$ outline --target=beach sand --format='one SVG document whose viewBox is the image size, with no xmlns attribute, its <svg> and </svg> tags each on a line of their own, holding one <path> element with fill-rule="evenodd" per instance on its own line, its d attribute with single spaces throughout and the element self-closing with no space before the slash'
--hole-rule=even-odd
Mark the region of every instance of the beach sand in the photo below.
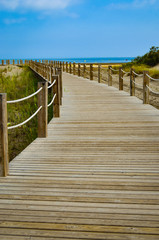
<svg viewBox="0 0 159 240">
<path fill-rule="evenodd" d="M 14 65 L 8 65 L 6 66 L 0 66 L 0 71 L 3 71 L 3 73 L 2 73 L 5 77 L 10 76 L 17 75 L 15 76 L 22 74 L 20 73 L 24 70 L 22 68 Z"/>
</svg>

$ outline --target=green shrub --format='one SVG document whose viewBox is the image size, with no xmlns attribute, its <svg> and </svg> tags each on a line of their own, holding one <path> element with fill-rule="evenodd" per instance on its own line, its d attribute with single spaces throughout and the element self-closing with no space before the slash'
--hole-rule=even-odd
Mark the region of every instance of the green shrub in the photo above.
<svg viewBox="0 0 159 240">
<path fill-rule="evenodd" d="M 138 56 L 138 57 L 134 59 L 133 63 L 136 64 L 145 64 L 152 67 L 153 66 L 157 65 L 159 62 L 159 47 L 156 47 L 154 46 L 150 48 L 150 51 L 143 56 Z"/>
</svg>

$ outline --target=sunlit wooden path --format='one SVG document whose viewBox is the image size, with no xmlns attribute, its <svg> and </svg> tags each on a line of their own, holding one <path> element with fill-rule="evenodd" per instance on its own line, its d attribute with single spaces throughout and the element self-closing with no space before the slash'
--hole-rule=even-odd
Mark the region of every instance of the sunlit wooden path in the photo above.
<svg viewBox="0 0 159 240">
<path fill-rule="evenodd" d="M 11 162 L 9 176 L 5 178 L 0 178 L 0 239 L 21 240 L 25 239 L 38 240 L 50 239 L 57 240 L 67 239 L 71 240 L 76 239 L 138 240 L 159 240 L 159 135 L 159 111 L 149 105 L 143 105 L 140 100 L 114 88 L 85 79 L 63 73 L 64 95 L 60 118 L 53 119 L 49 125 L 49 135 L 47 139 L 37 139 Z"/>
</svg>

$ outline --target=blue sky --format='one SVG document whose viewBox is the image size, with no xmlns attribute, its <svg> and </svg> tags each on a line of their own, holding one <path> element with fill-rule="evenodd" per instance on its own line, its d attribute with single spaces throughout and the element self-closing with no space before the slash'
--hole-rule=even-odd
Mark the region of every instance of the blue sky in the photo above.
<svg viewBox="0 0 159 240">
<path fill-rule="evenodd" d="M 134 57 L 146 53 L 152 45 L 159 46 L 159 0 L 0 0 L 0 58 L 41 58 L 98 57 Z"/>
</svg>

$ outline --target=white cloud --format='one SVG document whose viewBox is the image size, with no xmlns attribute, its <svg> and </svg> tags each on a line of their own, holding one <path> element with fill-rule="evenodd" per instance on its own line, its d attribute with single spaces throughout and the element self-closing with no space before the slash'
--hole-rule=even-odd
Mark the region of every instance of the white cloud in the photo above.
<svg viewBox="0 0 159 240">
<path fill-rule="evenodd" d="M 70 5 L 71 4 L 73 4 L 78 1 L 76 0 L 0 0 L 0 8 L 3 8 L 11 10 L 16 10 L 18 8 L 28 9 L 41 10 L 45 10 L 50 9 L 48 10 L 55 9 L 64 9 Z"/>
<path fill-rule="evenodd" d="M 140 9 L 145 7 L 149 7 L 155 5 L 157 2 L 157 0 L 134 0 L 128 3 L 125 2 L 121 3 L 113 3 L 107 6 L 108 7 L 111 9 Z"/>
<path fill-rule="evenodd" d="M 27 18 L 17 18 L 19 19 L 14 18 L 10 19 L 7 18 L 3 20 L 5 24 L 9 25 L 12 24 L 17 24 L 18 23 L 19 24 L 27 20 L 25 19 Z"/>
<path fill-rule="evenodd" d="M 3 8 L 12 9 L 12 10 L 18 7 L 19 3 L 19 0 L 0 0 L 0 7 Z"/>
</svg>

